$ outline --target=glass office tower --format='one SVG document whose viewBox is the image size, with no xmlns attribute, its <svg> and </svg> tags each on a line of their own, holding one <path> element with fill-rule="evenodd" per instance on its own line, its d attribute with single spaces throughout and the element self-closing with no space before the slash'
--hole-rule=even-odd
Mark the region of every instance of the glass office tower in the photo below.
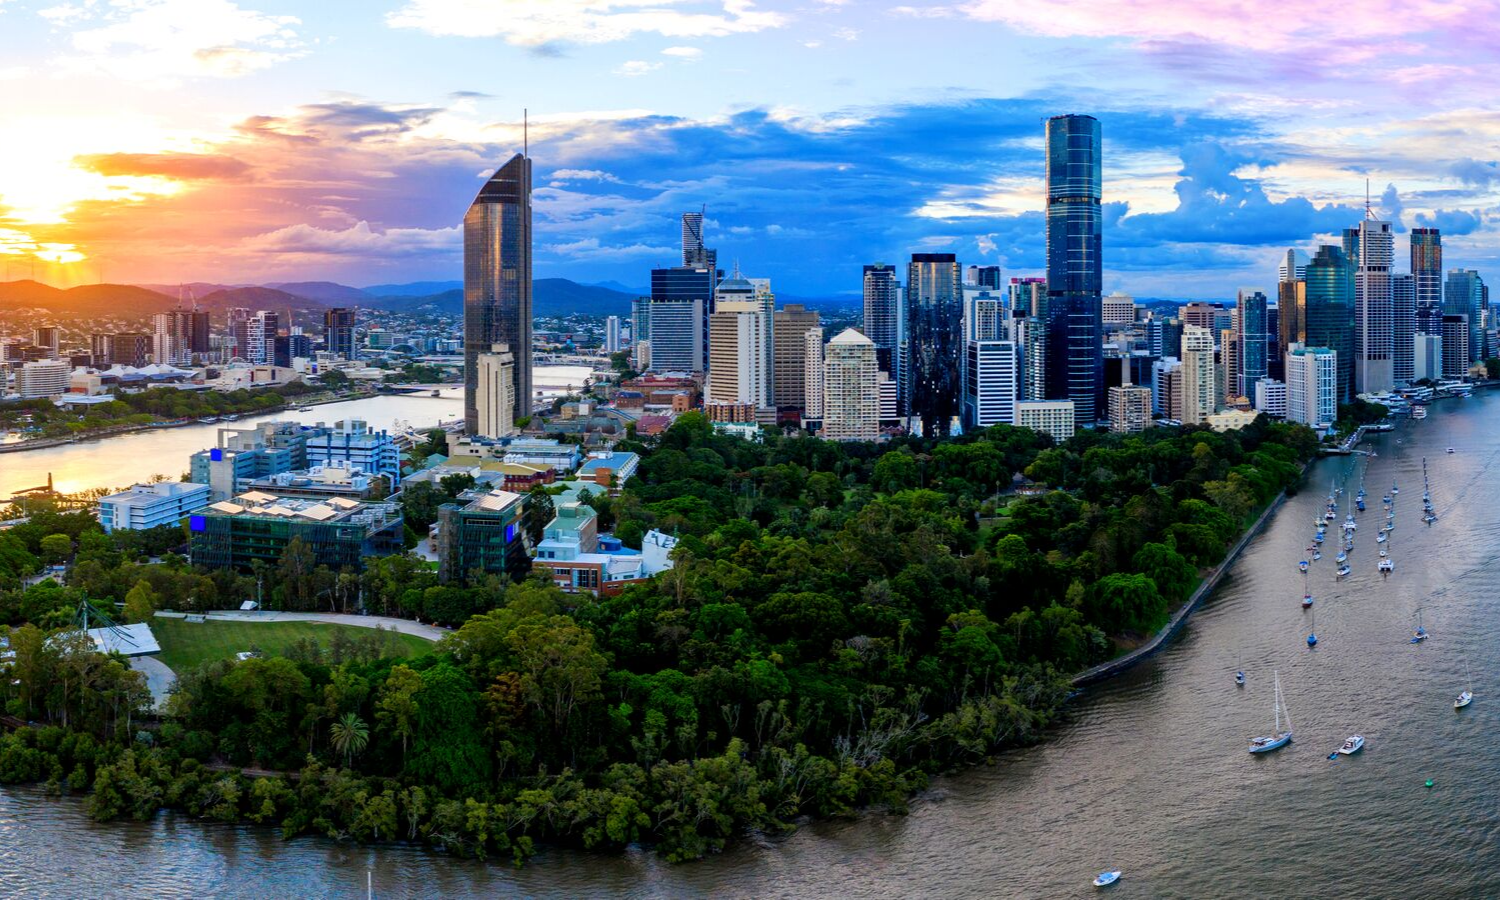
<svg viewBox="0 0 1500 900">
<path fill-rule="evenodd" d="M 529 159 L 517 153 L 484 184 L 464 218 L 465 431 L 474 435 L 479 420 L 476 397 L 479 354 L 490 352 L 494 344 L 507 344 L 515 355 L 514 377 L 515 417 L 529 416 L 532 408 L 532 264 L 531 165 Z"/>
<path fill-rule="evenodd" d="M 1103 412 L 1102 341 L 1102 216 L 1101 212 L 1102 150 L 1100 123 L 1091 116 L 1067 115 L 1050 118 L 1046 125 L 1046 142 L 1048 338 L 1046 383 L 1048 399 L 1074 401 L 1075 422 L 1095 423 Z"/>
<path fill-rule="evenodd" d="M 952 418 L 960 413 L 960 358 L 963 347 L 963 312 L 962 269 L 952 253 L 912 253 L 906 289 L 905 359 L 900 365 L 904 379 L 903 393 L 907 398 L 909 415 L 921 418 L 924 435 L 948 435 Z"/>
<path fill-rule="evenodd" d="M 1306 267 L 1304 319 L 1305 344 L 1310 347 L 1327 347 L 1337 354 L 1337 403 L 1349 403 L 1353 397 L 1354 365 L 1354 286 L 1353 271 L 1348 258 L 1338 246 L 1322 245 Z"/>
</svg>

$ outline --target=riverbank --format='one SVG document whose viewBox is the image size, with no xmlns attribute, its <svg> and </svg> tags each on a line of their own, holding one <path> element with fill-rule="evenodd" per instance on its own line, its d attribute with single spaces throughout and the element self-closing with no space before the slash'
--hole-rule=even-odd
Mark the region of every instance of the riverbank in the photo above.
<svg viewBox="0 0 1500 900">
<path fill-rule="evenodd" d="M 78 443 L 99 441 L 105 438 L 135 433 L 187 426 L 201 422 L 198 418 L 188 417 L 179 419 L 160 419 L 147 423 L 115 425 L 83 431 L 63 437 L 23 439 L 17 442 L 0 444 L 0 453 L 12 453 L 46 449 Z M 290 400 L 276 406 L 252 409 L 228 414 L 236 417 L 261 415 L 309 406 L 317 406 L 351 401 L 376 396 L 374 392 L 315 395 L 311 397 L 296 397 L 294 403 Z M 219 416 L 219 422 L 234 422 Z"/>
<path fill-rule="evenodd" d="M 1146 643 L 1121 656 L 1089 668 L 1072 679 L 1072 686 L 1076 689 L 1103 681 L 1121 673 L 1150 657 L 1167 645 L 1180 631 L 1192 614 L 1217 587 L 1223 578 L 1238 560 L 1241 553 L 1266 526 L 1274 515 L 1286 502 L 1288 495 L 1284 492 L 1268 505 L 1228 552 L 1223 561 L 1211 571 L 1165 625 Z M 1306 466 L 1302 474 L 1305 478 Z"/>
</svg>

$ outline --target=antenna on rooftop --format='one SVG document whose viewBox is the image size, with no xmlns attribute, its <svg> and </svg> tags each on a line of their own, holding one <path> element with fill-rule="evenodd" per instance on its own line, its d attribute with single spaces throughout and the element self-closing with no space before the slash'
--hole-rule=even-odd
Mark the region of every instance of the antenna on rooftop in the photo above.
<svg viewBox="0 0 1500 900">
<path fill-rule="evenodd" d="M 523 157 L 529 158 L 529 109 L 523 107 Z"/>
<path fill-rule="evenodd" d="M 1366 183 L 1366 201 L 1365 205 L 1366 209 L 1366 218 L 1371 220 L 1375 218 L 1371 205 L 1370 192 L 1370 180 L 1367 176 Z"/>
</svg>

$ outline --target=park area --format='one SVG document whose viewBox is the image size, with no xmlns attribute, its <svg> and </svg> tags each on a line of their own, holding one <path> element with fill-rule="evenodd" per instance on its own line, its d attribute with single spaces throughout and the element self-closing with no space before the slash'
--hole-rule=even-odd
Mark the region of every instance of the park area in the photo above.
<svg viewBox="0 0 1500 900">
<path fill-rule="evenodd" d="M 368 640 L 377 635 L 385 642 L 391 656 L 410 657 L 429 652 L 434 646 L 433 642 L 420 637 L 391 631 L 378 633 L 372 629 L 328 623 L 301 621 L 253 622 L 211 620 L 194 623 L 184 618 L 169 618 L 158 616 L 149 622 L 161 648 L 158 659 L 177 673 L 186 672 L 207 661 L 235 658 L 239 653 L 257 649 L 267 656 L 284 655 L 290 646 L 309 639 L 317 641 L 326 653 L 339 633 L 352 644 Z"/>
</svg>

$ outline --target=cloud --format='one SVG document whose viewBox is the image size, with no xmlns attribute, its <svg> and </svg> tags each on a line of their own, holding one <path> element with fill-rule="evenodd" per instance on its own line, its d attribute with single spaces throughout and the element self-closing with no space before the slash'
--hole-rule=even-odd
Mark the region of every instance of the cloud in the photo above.
<svg viewBox="0 0 1500 900">
<path fill-rule="evenodd" d="M 545 249 L 553 253 L 579 261 L 608 261 L 633 260 L 648 256 L 669 261 L 678 251 L 675 247 L 656 246 L 639 243 L 627 245 L 606 246 L 597 238 L 589 237 L 565 243 L 547 245 Z"/>
<path fill-rule="evenodd" d="M 629 60 L 613 70 L 615 74 L 625 77 L 638 77 L 660 68 L 662 64 L 658 62 L 650 62 L 638 60 Z"/>
<path fill-rule="evenodd" d="M 70 32 L 71 53 L 59 61 L 65 69 L 93 71 L 131 82 L 172 84 L 184 77 L 237 77 L 302 54 L 302 44 L 297 32 L 298 18 L 243 9 L 230 0 L 113 0 L 108 4 L 70 5 L 43 11 L 56 27 Z"/>
<path fill-rule="evenodd" d="M 958 13 L 953 7 L 945 6 L 930 6 L 918 7 L 905 5 L 890 8 L 890 13 L 895 16 L 911 18 L 943 19 L 955 17 Z"/>
<path fill-rule="evenodd" d="M 439 36 L 498 37 L 515 46 L 540 47 L 559 42 L 586 44 L 617 42 L 644 32 L 672 38 L 716 37 L 739 33 L 749 33 L 782 26 L 787 20 L 779 13 L 757 10 L 751 0 L 723 0 L 719 2 L 685 2 L 681 0 L 511 0 L 502 4 L 486 0 L 408 0 L 405 6 L 387 15 L 386 23 L 395 28 L 415 28 Z"/>
<path fill-rule="evenodd" d="M 1429 214 L 1419 213 L 1415 217 L 1418 227 L 1437 227 L 1445 237 L 1468 235 L 1483 229 L 1483 219 L 1479 212 L 1459 210 L 1444 210 L 1438 209 Z"/>
<path fill-rule="evenodd" d="M 688 60 L 701 58 L 703 52 L 700 48 L 685 46 L 676 46 L 663 49 L 661 53 L 665 55 Z"/>
<path fill-rule="evenodd" d="M 157 176 L 180 180 L 229 180 L 242 178 L 250 171 L 247 163 L 229 156 L 208 154 L 164 153 L 111 153 L 107 154 L 92 154 L 75 157 L 74 162 L 79 167 L 106 176 Z"/>
<path fill-rule="evenodd" d="M 452 254 L 460 252 L 462 245 L 461 226 L 438 229 L 392 228 L 381 230 L 374 229 L 365 221 L 360 221 L 349 227 L 339 230 L 318 228 L 308 224 L 297 224 L 247 238 L 242 244 L 242 248 L 261 253 L 291 254 L 301 256 L 403 256 L 426 255 L 436 252 Z"/>
</svg>

